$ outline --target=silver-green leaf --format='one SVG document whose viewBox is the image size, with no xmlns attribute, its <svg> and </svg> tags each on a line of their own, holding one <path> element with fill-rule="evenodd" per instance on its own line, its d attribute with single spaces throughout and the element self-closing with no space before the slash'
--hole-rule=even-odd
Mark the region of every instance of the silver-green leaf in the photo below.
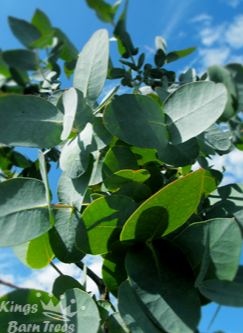
<svg viewBox="0 0 243 333">
<path fill-rule="evenodd" d="M 214 124 L 224 111 L 227 100 L 227 91 L 223 84 L 203 81 L 186 84 L 182 86 L 170 95 L 165 102 L 164 111 L 167 115 L 167 124 L 170 134 L 170 138 L 173 144 L 180 144 L 198 135 Z"/>
<path fill-rule="evenodd" d="M 94 33 L 79 55 L 78 59 L 74 73 L 74 82 L 73 80 L 74 87 L 78 89 L 83 92 L 84 96 L 88 98 L 91 102 L 95 102 L 99 96 L 103 88 L 106 78 L 108 69 L 109 53 L 109 38 L 107 30 L 101 29 Z"/>
</svg>

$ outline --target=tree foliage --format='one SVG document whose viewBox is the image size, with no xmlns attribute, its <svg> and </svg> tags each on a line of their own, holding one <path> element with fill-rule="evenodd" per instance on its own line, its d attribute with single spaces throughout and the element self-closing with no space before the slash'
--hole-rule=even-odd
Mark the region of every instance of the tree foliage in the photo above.
<svg viewBox="0 0 243 333">
<path fill-rule="evenodd" d="M 96 282 L 100 294 L 91 297 L 86 287 L 70 277 L 61 275 L 54 283 L 52 302 L 63 316 L 59 318 L 52 315 L 51 323 L 72 325 L 74 333 L 197 333 L 201 314 L 201 307 L 211 302 L 238 307 L 243 305 L 243 285 L 240 255 L 242 246 L 243 210 L 243 187 L 239 184 L 220 186 L 224 174 L 213 169 L 211 160 L 214 156 L 227 154 L 234 149 L 243 150 L 242 122 L 243 100 L 243 65 L 211 66 L 203 75 L 198 75 L 193 67 L 178 76 L 168 65 L 192 53 L 194 48 L 168 51 L 163 37 L 156 37 L 156 49 L 153 63 L 146 62 L 146 55 L 135 46 L 126 28 L 127 0 L 124 5 L 119 1 L 112 6 L 104 1 L 85 1 L 93 9 L 100 19 L 113 25 L 120 61 L 109 57 L 109 34 L 105 28 L 94 33 L 79 54 L 74 45 L 60 29 L 53 27 L 47 16 L 40 10 L 36 10 L 31 22 L 9 17 L 9 24 L 13 33 L 23 45 L 22 49 L 0 51 L 0 247 L 11 246 L 19 258 L 30 268 L 39 269 L 51 264 L 54 257 L 65 263 L 74 263 Z M 47 293 L 40 291 L 41 304 L 34 290 L 20 289 L 1 297 L 0 302 L 8 300 L 16 303 L 38 305 L 38 311 L 25 315 L 18 313 L 15 319 L 21 324 L 35 323 L 43 325 L 45 319 L 40 306 L 49 302 Z M 103 256 L 102 279 L 81 262 L 87 254 Z M 49 187 L 48 172 L 58 166 L 62 172 L 57 189 Z M 19 147 L 39 148 L 39 158 L 34 162 L 19 152 Z M 2 311 L 0 332 L 5 333 L 13 314 Z M 73 82 L 68 90 L 63 88 L 60 80 L 63 71 Z M 104 95 L 107 81 L 112 83 L 113 89 Z M 72 304 L 71 312 L 61 312 Z M 58 197 L 56 201 L 51 198 L 56 190 Z M 55 332 L 64 332 L 61 325 Z"/>
</svg>

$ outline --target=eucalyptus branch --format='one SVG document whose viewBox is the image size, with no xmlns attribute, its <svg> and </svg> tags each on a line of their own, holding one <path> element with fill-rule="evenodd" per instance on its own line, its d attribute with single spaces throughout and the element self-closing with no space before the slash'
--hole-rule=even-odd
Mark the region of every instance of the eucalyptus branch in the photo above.
<svg viewBox="0 0 243 333">
<path fill-rule="evenodd" d="M 5 281 L 1 279 L 0 280 L 0 284 L 8 287 L 14 289 L 24 289 L 16 285 L 9 282 Z"/>
<path fill-rule="evenodd" d="M 52 262 L 50 262 L 50 264 L 60 275 L 64 275 L 63 274 L 56 265 Z"/>
</svg>

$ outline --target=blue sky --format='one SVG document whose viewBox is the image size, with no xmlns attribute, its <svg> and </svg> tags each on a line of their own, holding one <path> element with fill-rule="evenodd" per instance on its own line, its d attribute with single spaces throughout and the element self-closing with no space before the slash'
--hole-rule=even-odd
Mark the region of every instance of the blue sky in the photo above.
<svg viewBox="0 0 243 333">
<path fill-rule="evenodd" d="M 128 18 L 128 29 L 132 36 L 136 45 L 146 52 L 147 58 L 151 60 L 154 49 L 154 36 L 161 35 L 167 39 L 169 51 L 187 47 L 196 46 L 198 51 L 189 57 L 176 63 L 173 68 L 179 72 L 184 70 L 188 67 L 193 66 L 201 73 L 208 66 L 215 64 L 222 64 L 236 61 L 243 63 L 243 0 L 130 0 L 130 6 Z M 105 27 L 110 30 L 110 26 L 99 21 L 94 14 L 86 5 L 84 0 L 1 0 L 0 23 L 0 49 L 17 48 L 21 46 L 11 33 L 7 23 L 7 16 L 14 16 L 30 20 L 36 8 L 43 10 L 50 18 L 54 25 L 61 28 L 70 38 L 79 50 L 95 30 Z M 51 280 L 57 277 L 51 268 L 36 273 L 26 268 L 16 259 L 9 250 L 1 250 L 0 265 L 0 276 L 26 286 L 33 287 L 39 286 L 45 288 Z M 243 315 L 243 309 L 222 308 L 214 324 L 208 332 L 212 332 L 221 329 L 228 333 L 243 333 L 242 321 Z M 243 154 L 234 151 L 229 157 L 218 159 L 215 163 L 219 166 L 227 165 L 227 175 L 225 182 L 243 182 Z M 210 305 L 203 310 L 203 319 L 201 325 L 201 329 L 203 333 L 207 331 L 207 326 L 215 310 L 216 305 Z M 65 272 L 80 278 L 80 274 L 74 266 L 69 267 L 60 263 L 60 268 Z M 52 175 L 52 184 L 56 183 L 58 175 L 55 171 Z M 92 264 L 95 269 L 99 271 L 99 265 L 95 260 Z M 6 292 L 0 286 L 0 293 Z M 112 49 L 116 46 L 113 42 Z M 70 84 L 65 80 L 65 85 Z"/>
</svg>

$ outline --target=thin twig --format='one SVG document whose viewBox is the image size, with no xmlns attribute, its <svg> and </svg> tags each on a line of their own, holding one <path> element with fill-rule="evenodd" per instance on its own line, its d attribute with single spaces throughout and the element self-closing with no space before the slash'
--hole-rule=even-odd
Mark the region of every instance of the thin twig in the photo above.
<svg viewBox="0 0 243 333">
<path fill-rule="evenodd" d="M 9 282 L 5 281 L 1 279 L 0 280 L 0 284 L 8 287 L 14 289 L 23 289 L 21 287 L 17 286 L 16 285 Z"/>
<path fill-rule="evenodd" d="M 221 309 L 221 305 L 218 305 L 214 313 L 212 318 L 209 323 L 207 329 L 207 331 L 208 333 L 211 328 L 218 314 Z"/>
<path fill-rule="evenodd" d="M 106 288 L 104 283 L 103 280 L 90 269 L 87 267 L 86 266 L 86 271 L 88 276 L 97 284 L 100 293 L 102 296 L 105 292 L 106 294 Z M 76 263 L 77 268 L 78 266 L 82 271 L 84 268 L 84 264 L 83 262 L 80 262 Z"/>
<path fill-rule="evenodd" d="M 63 274 L 56 265 L 52 262 L 50 262 L 50 264 L 60 275 L 64 275 Z"/>
</svg>

